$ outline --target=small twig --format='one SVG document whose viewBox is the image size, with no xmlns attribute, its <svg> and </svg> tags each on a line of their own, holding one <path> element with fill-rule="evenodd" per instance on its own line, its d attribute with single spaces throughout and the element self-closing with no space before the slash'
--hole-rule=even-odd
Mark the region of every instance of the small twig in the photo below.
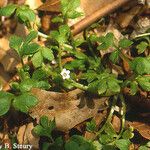
<svg viewBox="0 0 150 150">
<path fill-rule="evenodd" d="M 126 3 L 130 1 L 131 0 L 113 0 L 115 1 L 111 1 L 113 2 L 106 5 L 89 16 L 86 17 L 79 22 L 72 26 L 72 34 L 75 35 L 76 35 L 82 31 L 93 23 L 97 21 L 109 13 L 113 11 Z"/>
</svg>

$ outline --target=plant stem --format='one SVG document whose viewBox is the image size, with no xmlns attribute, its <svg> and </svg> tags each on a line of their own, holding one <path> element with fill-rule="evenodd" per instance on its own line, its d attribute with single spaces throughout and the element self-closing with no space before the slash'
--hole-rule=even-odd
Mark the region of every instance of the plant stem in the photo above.
<svg viewBox="0 0 150 150">
<path fill-rule="evenodd" d="M 115 106 L 117 101 L 118 96 L 114 96 L 111 108 L 108 116 L 106 121 L 102 127 L 97 133 L 96 131 L 96 136 L 97 136 L 102 132 L 103 132 L 107 123 L 110 122 L 111 119 L 115 110 L 114 109 Z"/>
<path fill-rule="evenodd" d="M 60 70 L 62 71 L 62 61 L 61 56 L 62 50 L 61 49 L 61 45 L 59 45 L 58 56 L 58 62 Z"/>
<path fill-rule="evenodd" d="M 87 90 L 88 88 L 88 86 L 84 86 L 83 84 L 78 83 L 75 81 L 71 79 L 69 79 L 67 80 L 72 82 L 70 83 L 77 88 L 81 89 L 82 90 Z"/>
<path fill-rule="evenodd" d="M 116 139 L 119 139 L 121 137 L 125 127 L 125 118 L 126 110 L 126 106 L 123 94 L 120 94 L 119 96 L 121 100 L 122 104 L 122 108 L 123 114 L 121 114 L 122 116 L 121 120 L 122 118 L 121 126 L 121 130 L 119 134 Z"/>
<path fill-rule="evenodd" d="M 51 37 L 43 33 L 38 31 L 38 36 L 42 37 L 47 39 Z"/>
<path fill-rule="evenodd" d="M 145 36 L 149 36 L 150 34 L 150 33 L 146 33 L 138 35 L 134 38 L 144 37 Z"/>
</svg>

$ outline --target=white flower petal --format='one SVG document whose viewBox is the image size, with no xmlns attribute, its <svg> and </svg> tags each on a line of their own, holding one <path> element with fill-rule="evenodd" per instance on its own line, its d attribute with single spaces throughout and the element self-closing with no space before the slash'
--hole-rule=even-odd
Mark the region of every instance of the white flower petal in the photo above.
<svg viewBox="0 0 150 150">
<path fill-rule="evenodd" d="M 70 77 L 70 71 L 65 69 L 66 68 L 64 68 L 61 73 L 60 73 L 63 79 L 66 80 L 64 79 L 69 79 Z"/>
</svg>

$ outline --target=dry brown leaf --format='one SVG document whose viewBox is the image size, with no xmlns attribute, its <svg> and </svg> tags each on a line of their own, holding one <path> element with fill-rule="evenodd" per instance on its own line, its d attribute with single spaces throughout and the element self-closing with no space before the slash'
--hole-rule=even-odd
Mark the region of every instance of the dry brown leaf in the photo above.
<svg viewBox="0 0 150 150">
<path fill-rule="evenodd" d="M 1 49 L 0 50 L 0 54 L 1 58 L 0 56 L 0 62 L 3 66 L 5 71 L 8 72 L 13 72 L 18 64 L 20 63 L 20 61 L 15 51 L 11 50 L 5 51 Z"/>
<path fill-rule="evenodd" d="M 134 38 L 141 34 L 145 33 L 150 27 L 150 18 L 146 16 L 142 16 L 142 18 L 141 16 L 135 25 L 134 23 L 134 30 L 132 34 L 131 33 L 131 38 Z"/>
<path fill-rule="evenodd" d="M 139 5 L 136 6 L 132 8 L 130 8 L 132 9 L 124 13 L 120 13 L 118 17 L 117 21 L 120 26 L 120 27 L 125 28 L 129 25 L 132 20 L 140 11 L 142 7 L 143 6 Z"/>
<path fill-rule="evenodd" d="M 60 12 L 60 1 L 58 0 L 47 0 L 44 4 L 39 7 L 38 10 L 52 12 Z"/>
<path fill-rule="evenodd" d="M 9 37 L 2 37 L 4 38 L 0 38 L 0 49 L 2 49 L 6 51 L 9 49 L 9 39 L 8 41 Z M 2 57 L 1 54 L 0 57 Z"/>
<path fill-rule="evenodd" d="M 85 15 L 87 16 L 100 9 L 109 3 L 110 3 L 114 0 L 106 0 L 108 1 L 104 0 L 91 0 L 93 1 L 89 0 L 81 0 L 81 7 L 84 11 Z"/>
<path fill-rule="evenodd" d="M 33 123 L 29 123 L 29 124 L 21 126 L 18 131 L 17 137 L 18 143 L 18 144 L 29 145 L 27 144 L 32 145 L 32 149 L 38 149 L 39 147 L 39 137 L 36 137 L 36 136 L 32 134 L 32 130 L 34 127 Z"/>
<path fill-rule="evenodd" d="M 39 122 L 40 117 L 44 115 L 48 116 L 48 117 L 50 120 L 55 118 L 56 122 L 57 129 L 63 131 L 67 131 L 77 125 L 90 118 L 94 117 L 99 109 L 104 103 L 108 98 L 94 98 L 85 96 L 84 92 L 78 89 L 67 93 L 60 93 L 56 92 L 46 91 L 39 89 L 33 89 L 32 92 L 39 100 L 39 101 L 38 105 L 33 108 L 30 113 L 30 116 L 37 119 L 37 122 Z"/>
<path fill-rule="evenodd" d="M 8 1 L 9 0 L 0 0 L 0 7 L 3 7 L 7 5 Z"/>
<path fill-rule="evenodd" d="M 149 122 L 148 124 L 140 122 L 128 122 L 129 124 L 130 125 L 135 129 L 145 138 L 149 140 L 150 140 L 150 126 Z"/>
<path fill-rule="evenodd" d="M 1 38 L 0 39 L 0 64 L 2 64 L 4 68 L 5 71 L 8 72 L 13 72 L 15 69 L 16 65 L 20 63 L 19 57 L 18 56 L 14 50 L 10 50 L 9 44 L 9 40 L 8 40 L 10 36 L 9 34 L 8 36 Z"/>
<path fill-rule="evenodd" d="M 113 128 L 114 128 L 116 132 L 119 132 L 121 128 L 121 122 L 120 118 L 115 115 L 114 114 L 112 121 Z"/>
<path fill-rule="evenodd" d="M 8 134 L 0 133 L 0 140 L 1 144 L 0 142 L 1 145 L 0 146 L 3 146 L 4 147 L 5 145 L 5 148 L 9 149 L 7 150 L 12 150 L 12 146 L 11 141 Z M 1 150 L 1 147 L 0 148 Z"/>
<path fill-rule="evenodd" d="M 2 65 L 0 65 L 0 91 L 6 83 L 11 79 L 8 73 L 5 72 Z"/>
</svg>

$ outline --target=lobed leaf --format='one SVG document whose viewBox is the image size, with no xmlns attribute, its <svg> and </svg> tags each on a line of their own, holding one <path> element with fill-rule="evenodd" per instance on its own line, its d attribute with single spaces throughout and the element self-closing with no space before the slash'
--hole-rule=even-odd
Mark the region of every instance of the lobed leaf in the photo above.
<svg viewBox="0 0 150 150">
<path fill-rule="evenodd" d="M 14 98 L 13 104 L 14 108 L 22 112 L 27 113 L 28 113 L 29 109 L 33 107 L 38 103 L 38 99 L 34 96 L 28 93 L 23 93 L 23 94 Z"/>
<path fill-rule="evenodd" d="M 5 7 L 1 8 L 0 9 L 0 16 L 10 16 L 14 13 L 17 8 L 17 5 L 13 4 L 10 4 Z"/>
</svg>

